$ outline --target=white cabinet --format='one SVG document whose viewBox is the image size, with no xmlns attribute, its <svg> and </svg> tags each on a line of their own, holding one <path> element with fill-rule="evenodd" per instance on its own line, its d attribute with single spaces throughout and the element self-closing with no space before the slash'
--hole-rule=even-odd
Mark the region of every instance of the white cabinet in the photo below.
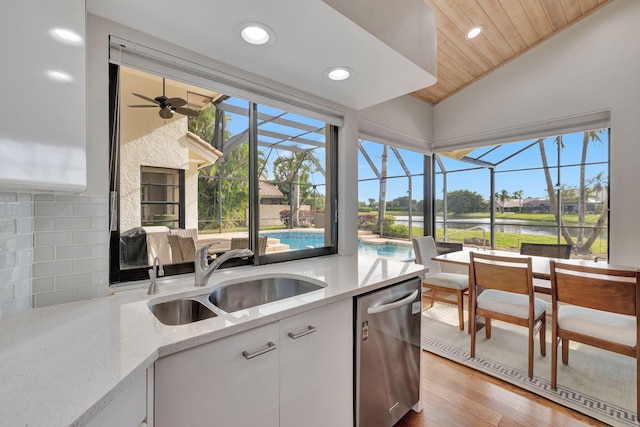
<svg viewBox="0 0 640 427">
<path fill-rule="evenodd" d="M 85 0 L 47 0 L 43 1 L 3 1 L 0 16 L 0 54 L 3 59 L 2 76 L 0 80 L 0 93 L 2 97 L 0 104 L 0 184 L 43 190 L 56 190 L 83 191 L 86 186 L 86 141 Z"/>
<path fill-rule="evenodd" d="M 145 422 L 147 414 L 147 373 L 140 374 L 100 412 L 87 424 L 87 427 L 109 427 L 113 426 L 126 427 L 139 427 Z"/>
<path fill-rule="evenodd" d="M 279 328 L 276 322 L 159 359 L 155 366 L 155 427 L 195 426 L 259 426 L 263 427 L 278 426 L 279 421 L 278 398 L 278 377 L 279 357 L 278 344 Z"/>
<path fill-rule="evenodd" d="M 347 300 L 307 312 L 159 359 L 155 366 L 155 427 L 174 427 L 180 425 L 194 425 L 247 427 L 260 426 L 318 426 L 347 427 L 353 424 L 352 300 Z"/>
<path fill-rule="evenodd" d="M 297 427 L 302 425 L 306 427 L 349 426 L 353 424 L 353 380 L 352 301 L 349 299 L 280 321 L 280 427 Z"/>
</svg>

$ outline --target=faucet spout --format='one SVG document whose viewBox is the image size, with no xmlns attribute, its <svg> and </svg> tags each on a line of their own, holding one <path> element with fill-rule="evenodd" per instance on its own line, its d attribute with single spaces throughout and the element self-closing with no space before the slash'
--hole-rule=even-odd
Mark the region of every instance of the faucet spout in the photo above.
<svg viewBox="0 0 640 427">
<path fill-rule="evenodd" d="M 226 261 L 232 258 L 246 258 L 255 254 L 254 252 L 248 249 L 236 249 L 228 251 L 218 257 L 209 265 L 207 262 L 207 253 L 211 243 L 200 248 L 196 253 L 195 262 L 195 286 L 206 286 L 207 283 L 212 273 L 222 264 Z"/>
<path fill-rule="evenodd" d="M 148 290 L 147 295 L 153 295 L 158 293 L 157 277 L 164 276 L 164 271 L 162 262 L 159 257 L 155 257 L 152 266 L 152 268 L 148 270 L 149 276 L 151 281 Z"/>
</svg>

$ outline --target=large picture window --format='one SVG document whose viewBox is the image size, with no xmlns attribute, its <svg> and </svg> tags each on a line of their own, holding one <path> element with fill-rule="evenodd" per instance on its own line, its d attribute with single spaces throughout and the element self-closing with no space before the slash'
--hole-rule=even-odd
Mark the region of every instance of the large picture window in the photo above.
<svg viewBox="0 0 640 427">
<path fill-rule="evenodd" d="M 194 251 L 208 245 L 208 257 L 213 259 L 231 249 L 250 248 L 256 255 L 247 259 L 231 259 L 223 265 L 260 264 L 337 253 L 337 232 L 335 212 L 337 128 L 296 107 L 289 111 L 279 102 L 279 108 L 213 90 L 215 83 L 202 87 L 112 63 L 110 67 L 112 148 L 111 153 L 112 192 L 115 202 L 111 222 L 111 283 L 147 278 L 148 267 L 157 258 L 163 263 L 166 274 L 193 272 Z"/>
<path fill-rule="evenodd" d="M 463 243 L 468 246 L 497 249 L 518 252 L 523 243 L 571 244 L 571 258 L 596 259 L 608 259 L 609 184 L 609 128 L 600 128 L 507 144 L 443 153 L 434 156 L 435 185 L 436 239 Z"/>
</svg>

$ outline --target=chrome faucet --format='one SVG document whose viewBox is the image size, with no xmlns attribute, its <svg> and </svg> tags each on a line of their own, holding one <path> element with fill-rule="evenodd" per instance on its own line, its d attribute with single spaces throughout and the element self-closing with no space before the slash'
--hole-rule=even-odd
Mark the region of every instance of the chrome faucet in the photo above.
<svg viewBox="0 0 640 427">
<path fill-rule="evenodd" d="M 248 249 L 236 249 L 228 251 L 219 256 L 208 266 L 207 257 L 208 249 L 213 244 L 208 244 L 197 250 L 195 258 L 195 286 L 206 286 L 209 278 L 214 271 L 222 264 L 229 259 L 234 258 L 245 258 L 253 255 L 255 253 Z"/>
<path fill-rule="evenodd" d="M 155 257 L 153 261 L 152 268 L 148 270 L 149 276 L 151 281 L 148 290 L 147 295 L 153 295 L 158 293 L 157 277 L 164 276 L 164 271 L 162 262 L 159 257 Z"/>
</svg>

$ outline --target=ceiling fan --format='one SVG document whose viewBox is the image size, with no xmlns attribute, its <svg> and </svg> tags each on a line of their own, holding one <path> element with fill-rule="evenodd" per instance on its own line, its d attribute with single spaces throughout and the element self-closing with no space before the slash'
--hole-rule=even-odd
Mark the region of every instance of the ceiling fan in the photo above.
<svg viewBox="0 0 640 427">
<path fill-rule="evenodd" d="M 129 107 L 136 108 L 153 108 L 160 107 L 159 115 L 164 119 L 168 119 L 172 118 L 174 112 L 192 117 L 196 117 L 200 114 L 198 111 L 188 108 L 182 107 L 188 103 L 183 98 L 167 98 L 165 94 L 165 78 L 163 78 L 163 92 L 162 96 L 155 97 L 154 99 L 148 97 L 137 93 L 131 93 L 134 95 L 147 101 L 151 102 L 156 105 L 129 105 Z"/>
</svg>

